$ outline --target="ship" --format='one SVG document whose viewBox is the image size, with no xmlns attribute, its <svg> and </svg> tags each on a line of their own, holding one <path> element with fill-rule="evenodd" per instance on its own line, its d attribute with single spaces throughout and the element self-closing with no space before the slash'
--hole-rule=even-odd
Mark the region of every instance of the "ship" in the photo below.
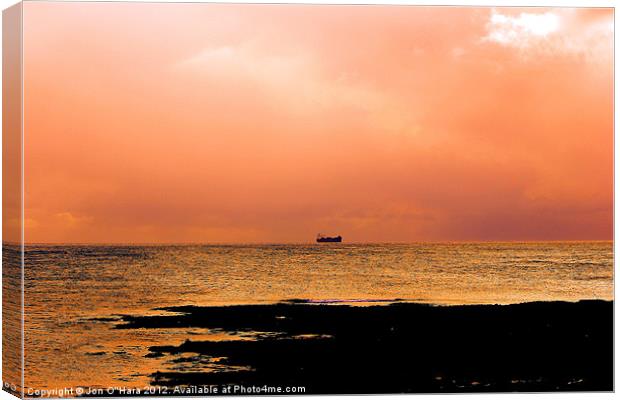
<svg viewBox="0 0 620 400">
<path fill-rule="evenodd" d="M 325 236 L 319 233 L 317 236 L 316 241 L 319 243 L 337 243 L 342 242 L 342 236 L 338 236 L 334 237 Z"/>
</svg>

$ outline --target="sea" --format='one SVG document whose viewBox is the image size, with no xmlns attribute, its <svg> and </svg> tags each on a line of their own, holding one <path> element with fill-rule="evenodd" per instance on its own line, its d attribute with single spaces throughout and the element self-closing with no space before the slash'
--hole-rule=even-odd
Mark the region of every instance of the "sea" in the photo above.
<svg viewBox="0 0 620 400">
<path fill-rule="evenodd" d="M 164 358 L 147 358 L 149 346 L 181 343 L 186 340 L 228 340 L 230 333 L 203 329 L 115 329 L 123 315 L 145 315 L 165 313 L 162 307 L 188 305 L 210 306 L 272 303 L 301 300 L 321 304 L 344 304 L 361 307 L 396 302 L 414 302 L 445 306 L 461 304 L 507 304 L 538 301 L 576 301 L 584 299 L 613 300 L 613 242 L 545 242 L 528 243 L 299 244 L 221 245 L 26 245 L 24 252 L 24 302 L 25 390 L 50 391 L 65 388 L 98 387 L 147 388 L 152 372 L 174 369 L 193 372 L 197 365 L 181 365 Z M 5 264 L 5 274 L 19 275 L 18 265 Z M 16 296 L 4 296 L 4 301 L 19 301 Z M 240 335 L 239 340 L 252 340 L 251 335 Z M 17 250 L 5 243 L 4 252 Z"/>
</svg>

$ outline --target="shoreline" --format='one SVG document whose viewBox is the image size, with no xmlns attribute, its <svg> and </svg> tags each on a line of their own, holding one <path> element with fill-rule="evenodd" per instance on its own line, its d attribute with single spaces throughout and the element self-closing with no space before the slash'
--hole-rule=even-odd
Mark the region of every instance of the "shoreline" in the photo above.
<svg viewBox="0 0 620 400">
<path fill-rule="evenodd" d="M 613 301 L 598 300 L 534 302 L 505 305 L 435 305 L 399 302 L 386 305 L 357 306 L 342 304 L 308 303 L 298 301 L 271 304 L 224 306 L 186 306 L 161 308 L 172 314 L 136 316 L 124 315 L 114 329 L 206 328 L 231 335 L 227 341 L 192 341 L 190 334 L 183 343 L 149 347 L 146 357 L 171 359 L 169 369 L 150 373 L 152 385 L 189 387 L 207 385 L 286 386 L 305 386 L 305 394 L 506 392 L 559 391 L 613 391 Z M 188 364 L 198 369 L 184 372 Z"/>
</svg>

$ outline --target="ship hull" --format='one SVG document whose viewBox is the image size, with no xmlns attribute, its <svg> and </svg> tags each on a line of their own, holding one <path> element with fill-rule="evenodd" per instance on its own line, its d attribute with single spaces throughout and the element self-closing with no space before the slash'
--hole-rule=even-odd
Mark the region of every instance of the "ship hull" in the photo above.
<svg viewBox="0 0 620 400">
<path fill-rule="evenodd" d="M 318 238 L 315 240 L 319 243 L 337 243 L 342 242 L 342 237 L 338 236 L 338 237 L 332 238 L 330 237 Z"/>
</svg>

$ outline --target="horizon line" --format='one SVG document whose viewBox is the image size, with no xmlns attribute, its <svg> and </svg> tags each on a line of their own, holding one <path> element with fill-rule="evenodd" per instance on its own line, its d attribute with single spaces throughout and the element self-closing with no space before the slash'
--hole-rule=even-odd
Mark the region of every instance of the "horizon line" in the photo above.
<svg viewBox="0 0 620 400">
<path fill-rule="evenodd" d="M 531 240 L 522 240 L 518 239 L 512 240 L 434 240 L 402 241 L 357 241 L 333 243 L 318 243 L 314 241 L 300 242 L 196 242 L 24 242 L 2 241 L 2 245 L 47 246 L 65 246 L 69 245 L 78 246 L 193 246 L 197 246 L 202 245 L 206 246 L 247 245 L 308 245 L 312 244 L 325 246 L 342 245 L 385 245 L 389 244 L 394 245 L 421 244 L 463 244 L 508 243 L 514 244 L 521 243 L 579 243 L 614 242 L 614 238 L 610 239 L 553 239 Z"/>
</svg>

